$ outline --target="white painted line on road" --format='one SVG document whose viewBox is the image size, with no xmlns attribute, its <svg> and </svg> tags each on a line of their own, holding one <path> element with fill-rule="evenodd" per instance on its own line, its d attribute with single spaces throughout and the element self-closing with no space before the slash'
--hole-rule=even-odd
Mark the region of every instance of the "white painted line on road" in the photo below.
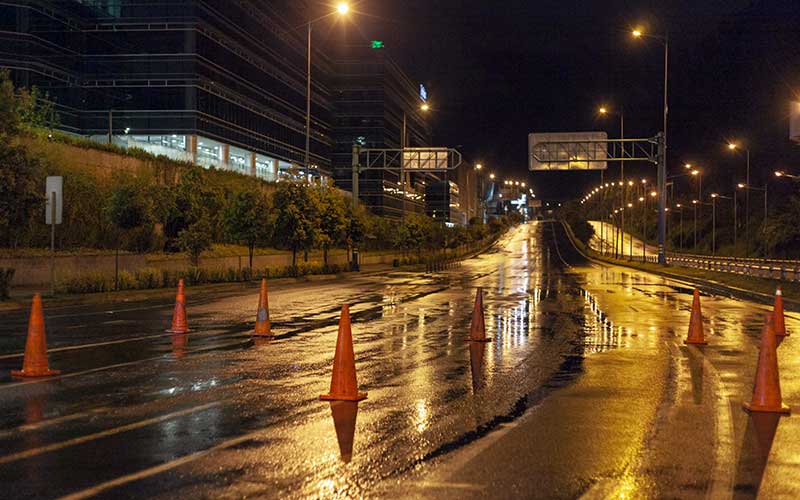
<svg viewBox="0 0 800 500">
<path fill-rule="evenodd" d="M 431 481 L 424 481 L 422 482 L 408 482 L 410 486 L 422 489 L 452 489 L 468 491 L 481 491 L 485 489 L 486 486 L 472 483 L 437 482 Z"/>
<path fill-rule="evenodd" d="M 109 341 L 87 344 L 83 344 L 72 346 L 61 347 L 47 350 L 48 353 L 52 353 L 91 348 L 139 341 L 163 337 L 171 336 L 174 334 L 168 333 L 161 333 L 152 335 Z M 24 352 L 19 352 L 21 353 L 9 354 L 0 356 L 0 360 L 18 358 L 24 356 Z"/>
<path fill-rule="evenodd" d="M 93 497 L 101 493 L 120 486 L 165 472 L 202 458 L 214 452 L 219 451 L 240 444 L 260 435 L 265 434 L 265 430 L 259 430 L 220 443 L 210 448 L 187 455 L 172 461 L 168 462 L 111 480 L 98 484 L 94 486 L 59 498 L 58 500 L 80 500 Z"/>
<path fill-rule="evenodd" d="M 110 429 L 96 433 L 36 448 L 29 449 L 24 451 L 0 457 L 0 464 L 4 464 L 24 459 L 59 450 L 68 447 L 129 431 L 205 410 L 219 406 L 221 402 L 214 402 L 160 416 L 144 420 L 123 426 Z"/>
<path fill-rule="evenodd" d="M 715 499 L 733 499 L 733 493 L 736 463 L 736 455 L 734 439 L 733 419 L 729 402 L 730 395 L 718 371 L 708 358 L 704 358 L 704 365 L 715 381 L 718 389 L 716 393 L 716 444 L 715 462 L 712 476 L 713 480 L 708 498 Z"/>
<path fill-rule="evenodd" d="M 56 381 L 92 373 L 144 363 L 153 361 L 169 359 L 174 355 L 171 353 L 149 358 L 95 368 L 78 372 L 62 374 L 54 377 L 46 377 L 28 380 L 19 382 L 0 385 L 0 390 L 14 388 L 33 384 Z M 238 341 L 225 344 L 218 344 L 210 346 L 205 346 L 194 349 L 189 349 L 185 350 L 186 354 L 201 352 L 242 344 L 250 342 L 249 338 L 247 341 Z"/>
<path fill-rule="evenodd" d="M 106 407 L 99 408 L 84 412 L 43 420 L 39 422 L 29 424 L 25 424 L 12 429 L 10 429 L 0 432 L 0 439 L 4 439 L 19 433 L 24 432 L 42 429 L 48 427 L 66 422 L 102 413 L 110 409 Z"/>
</svg>

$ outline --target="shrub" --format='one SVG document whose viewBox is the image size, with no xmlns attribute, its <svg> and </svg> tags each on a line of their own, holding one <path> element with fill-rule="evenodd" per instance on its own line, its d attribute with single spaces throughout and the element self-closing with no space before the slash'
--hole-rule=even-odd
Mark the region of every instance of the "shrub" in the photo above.
<svg viewBox="0 0 800 500">
<path fill-rule="evenodd" d="M 151 268 L 144 268 L 134 272 L 134 277 L 137 289 L 150 289 L 159 288 L 163 282 L 160 276 L 159 270 Z"/>
<path fill-rule="evenodd" d="M 57 289 L 59 292 L 72 294 L 93 293 L 104 292 L 109 290 L 109 283 L 101 273 L 91 273 L 81 276 L 68 278 L 59 282 Z"/>
<path fill-rule="evenodd" d="M 11 285 L 15 272 L 15 268 L 0 268 L 0 300 L 7 300 L 9 297 Z"/>
<path fill-rule="evenodd" d="M 136 278 L 134 274 L 124 270 L 119 272 L 118 277 L 118 290 L 133 290 L 138 288 Z"/>
</svg>

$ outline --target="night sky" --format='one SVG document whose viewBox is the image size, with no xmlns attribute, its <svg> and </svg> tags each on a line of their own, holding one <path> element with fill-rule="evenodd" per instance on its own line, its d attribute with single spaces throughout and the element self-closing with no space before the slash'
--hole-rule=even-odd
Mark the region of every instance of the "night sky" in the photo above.
<svg viewBox="0 0 800 500">
<path fill-rule="evenodd" d="M 427 85 L 434 109 L 432 118 L 436 145 L 459 146 L 471 161 L 481 161 L 494 173 L 531 182 L 545 199 L 574 199 L 599 180 L 599 172 L 531 173 L 527 171 L 527 133 L 604 130 L 612 137 L 619 137 L 619 120 L 615 117 L 599 118 L 595 111 L 601 103 L 615 109 L 624 106 L 626 137 L 650 137 L 661 128 L 663 47 L 658 40 L 633 40 L 629 32 L 634 26 L 642 26 L 648 33 L 670 33 L 670 174 L 677 173 L 687 161 L 705 168 L 704 191 L 730 192 L 735 181 L 744 179 L 744 157 L 729 152 L 724 146 L 730 138 L 747 143 L 752 151 L 752 185 L 760 185 L 768 178 L 779 189 L 793 189 L 786 181 L 776 181 L 771 173 L 778 167 L 800 173 L 800 147 L 788 142 L 789 100 L 800 98 L 800 0 L 668 0 L 641 2 L 612 0 L 476 1 L 440 0 L 364 0 L 355 4 L 354 22 L 365 39 L 381 39 L 410 74 Z M 627 163 L 626 172 L 655 179 L 654 167 Z M 619 177 L 619 166 L 611 165 L 606 177 Z M 688 180 L 682 179 L 678 189 L 688 191 Z"/>
</svg>

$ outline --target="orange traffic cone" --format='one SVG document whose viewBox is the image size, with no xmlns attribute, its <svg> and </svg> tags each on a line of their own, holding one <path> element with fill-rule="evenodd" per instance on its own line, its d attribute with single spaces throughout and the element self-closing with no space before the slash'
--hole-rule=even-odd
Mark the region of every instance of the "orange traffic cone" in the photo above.
<svg viewBox="0 0 800 500">
<path fill-rule="evenodd" d="M 474 304 L 470 330 L 470 335 L 467 341 L 476 342 L 489 342 L 492 340 L 486 337 L 485 328 L 485 324 L 483 304 L 483 295 L 482 288 L 478 287 Z"/>
<path fill-rule="evenodd" d="M 269 309 L 267 283 L 266 278 L 262 279 L 259 297 L 259 301 L 257 313 L 257 319 L 255 327 L 254 335 L 259 336 L 272 337 L 269 313 Z"/>
<path fill-rule="evenodd" d="M 58 375 L 61 371 L 49 369 L 48 362 L 42 302 L 40 294 L 36 293 L 33 297 L 28 329 L 22 370 L 12 370 L 11 375 L 15 377 L 44 377 Z"/>
<path fill-rule="evenodd" d="M 704 338 L 704 334 L 702 322 L 702 316 L 699 295 L 699 291 L 695 288 L 693 295 L 693 302 L 687 339 L 683 342 L 687 344 L 706 345 L 707 343 Z"/>
<path fill-rule="evenodd" d="M 331 384 L 329 394 L 320 395 L 320 399 L 330 401 L 338 400 L 345 401 L 359 401 L 367 398 L 367 393 L 358 393 L 350 318 L 348 305 L 343 305 L 340 319 Z"/>
<path fill-rule="evenodd" d="M 782 292 L 780 288 L 776 288 L 773 315 L 773 326 L 775 334 L 778 338 L 778 345 L 783 339 L 780 337 L 785 337 L 790 335 L 786 331 L 782 296 Z"/>
<path fill-rule="evenodd" d="M 752 399 L 750 403 L 742 403 L 745 410 L 753 412 L 765 412 L 790 414 L 790 408 L 782 403 L 777 356 L 777 343 L 771 315 L 767 315 L 765 324 L 762 331 L 760 350 Z"/>
<path fill-rule="evenodd" d="M 171 328 L 167 330 L 168 333 L 183 334 L 187 333 L 190 331 L 187 324 L 186 311 L 184 288 L 184 283 L 183 279 L 179 279 L 178 288 L 174 310 L 172 324 Z"/>
</svg>

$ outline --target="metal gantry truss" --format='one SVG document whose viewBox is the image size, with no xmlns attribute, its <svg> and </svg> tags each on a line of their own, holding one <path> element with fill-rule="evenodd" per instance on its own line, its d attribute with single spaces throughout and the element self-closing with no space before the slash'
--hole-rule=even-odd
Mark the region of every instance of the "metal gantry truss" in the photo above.
<svg viewBox="0 0 800 500">
<path fill-rule="evenodd" d="M 462 157 L 460 152 L 454 149 L 440 148 L 418 148 L 392 149 L 354 148 L 354 162 L 357 154 L 359 171 L 372 170 L 405 170 L 411 172 L 442 172 L 458 168 L 462 162 Z"/>
<path fill-rule="evenodd" d="M 538 163 L 545 165 L 568 165 L 578 163 L 604 163 L 610 161 L 644 161 L 658 164 L 658 158 L 659 136 L 653 138 L 639 139 L 613 139 L 585 141 L 551 141 L 538 143 L 533 146 L 531 156 Z"/>
<path fill-rule="evenodd" d="M 361 172 L 372 170 L 393 170 L 399 172 L 402 201 L 402 215 L 405 216 L 406 188 L 406 172 L 430 173 L 437 172 L 446 172 L 458 168 L 462 163 L 462 157 L 460 152 L 454 149 L 442 148 L 410 148 L 386 149 L 364 148 L 356 144 L 352 150 L 352 188 L 353 206 L 358 205 L 359 195 L 359 176 Z"/>
<path fill-rule="evenodd" d="M 659 133 L 655 137 L 644 139 L 614 139 L 579 141 L 562 141 L 542 142 L 533 145 L 531 155 L 538 163 L 549 164 L 594 163 L 612 161 L 646 161 L 657 165 L 658 191 L 658 262 L 666 265 L 666 254 L 665 250 L 666 236 L 666 147 L 663 133 Z"/>
</svg>

